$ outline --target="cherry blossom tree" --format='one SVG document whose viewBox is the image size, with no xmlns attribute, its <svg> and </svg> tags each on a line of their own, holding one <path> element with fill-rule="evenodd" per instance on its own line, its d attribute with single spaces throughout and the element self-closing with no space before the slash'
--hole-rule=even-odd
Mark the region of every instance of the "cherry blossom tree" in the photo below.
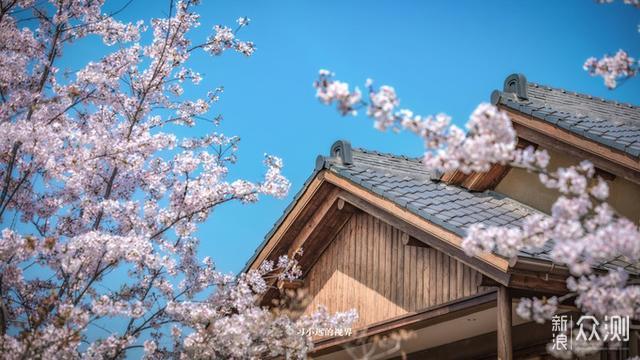
<svg viewBox="0 0 640 360">
<path fill-rule="evenodd" d="M 302 330 L 308 327 L 345 327 L 356 317 L 353 312 L 331 315 L 321 308 L 311 316 L 302 316 L 297 294 L 284 294 L 279 307 L 260 307 L 259 298 L 278 280 L 289 280 L 300 275 L 296 260 L 285 256 L 239 276 L 218 273 L 211 258 L 198 258 L 199 239 L 195 235 L 198 225 L 207 220 L 215 207 L 233 201 L 252 204 L 262 195 L 283 198 L 291 186 L 281 173 L 283 162 L 275 156 L 265 156 L 265 179 L 255 182 L 234 178 L 229 174 L 240 139 L 215 132 L 215 125 L 222 117 L 209 115 L 223 90 L 218 88 L 197 99 L 182 97 L 184 85 L 200 83 L 201 75 L 187 64 L 196 50 L 219 56 L 231 51 L 250 57 L 256 49 L 252 42 L 238 39 L 238 31 L 249 24 L 249 18 L 240 18 L 234 28 L 216 25 L 208 39 L 194 39 L 188 34 L 200 21 L 195 0 L 169 2 L 166 18 L 153 19 L 150 24 L 122 22 L 102 10 L 103 0 L 54 0 L 48 3 L 25 0 L 0 0 L 0 224 L 0 354 L 7 359 L 44 358 L 125 358 L 134 349 L 143 349 L 145 358 L 260 358 L 278 356 L 302 359 L 313 344 Z M 72 73 L 64 73 L 59 67 L 65 51 L 81 38 L 98 38 L 113 51 Z M 212 130 L 198 137 L 178 138 L 174 129 L 203 122 Z M 149 43 L 141 43 L 141 34 L 150 30 Z"/>
<path fill-rule="evenodd" d="M 638 73 L 640 64 L 637 60 L 629 56 L 626 51 L 621 49 L 614 55 L 605 55 L 601 58 L 591 57 L 585 61 L 583 68 L 590 76 L 599 76 L 603 78 L 606 87 L 610 89 L 614 89 L 629 78 L 634 77 Z M 640 9 L 640 1 L 636 0 L 623 0 L 623 3 Z M 605 4 L 610 4 L 614 0 L 597 0 L 598 3 Z M 640 26 L 638 30 L 640 33 Z"/>
<path fill-rule="evenodd" d="M 623 268 L 605 273 L 595 271 L 598 265 L 618 257 L 635 265 L 640 262 L 640 229 L 636 223 L 620 215 L 606 201 L 610 192 L 607 183 L 595 174 L 594 166 L 588 160 L 566 168 L 549 169 L 549 154 L 544 150 L 536 150 L 532 147 L 521 149 L 516 147 L 517 137 L 507 114 L 490 104 L 480 104 L 471 115 L 466 132 L 450 123 L 451 118 L 444 114 L 421 116 L 401 107 L 394 88 L 386 85 L 375 88 L 371 80 L 367 80 L 365 86 L 368 96 L 366 101 L 358 88 L 351 90 L 349 84 L 336 80 L 330 71 L 321 70 L 314 85 L 318 99 L 326 105 L 335 105 L 342 115 L 355 116 L 360 109 L 365 109 L 377 129 L 407 130 L 419 136 L 425 143 L 424 162 L 427 168 L 436 171 L 447 171 L 458 169 L 466 173 L 487 171 L 493 163 L 523 168 L 539 175 L 539 179 L 546 187 L 557 191 L 559 195 L 548 215 L 537 214 L 526 217 L 520 227 L 473 225 L 468 229 L 462 245 L 466 253 L 471 256 L 484 252 L 493 252 L 515 261 L 519 250 L 536 249 L 547 243 L 552 243 L 551 257 L 554 263 L 568 267 L 571 275 L 567 280 L 568 294 L 562 297 L 521 299 L 517 310 L 521 317 L 543 323 L 554 315 L 562 302 L 572 302 L 585 313 L 602 319 L 606 316 L 628 316 L 633 319 L 640 319 L 640 286 L 635 282 L 630 282 L 628 273 Z M 573 352 L 583 354 L 597 349 L 597 344 L 574 342 Z M 570 358 L 572 354 L 555 352 L 556 356 Z"/>
</svg>

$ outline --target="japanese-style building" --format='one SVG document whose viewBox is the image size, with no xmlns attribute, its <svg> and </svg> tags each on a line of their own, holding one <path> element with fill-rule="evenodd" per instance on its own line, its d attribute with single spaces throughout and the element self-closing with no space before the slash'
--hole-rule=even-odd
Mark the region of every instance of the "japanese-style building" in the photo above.
<svg viewBox="0 0 640 360">
<path fill-rule="evenodd" d="M 541 325 L 520 319 L 514 312 L 519 297 L 566 294 L 567 268 L 551 264 L 548 247 L 521 253 L 514 264 L 493 253 L 470 258 L 460 248 L 467 227 L 474 223 L 517 226 L 523 217 L 536 212 L 548 212 L 557 194 L 541 185 L 536 175 L 521 169 L 495 165 L 488 172 L 467 174 L 456 172 L 437 174 L 427 171 L 419 159 L 354 148 L 346 141 L 337 141 L 331 146 L 329 156 L 319 156 L 313 173 L 248 263 L 246 268 L 255 268 L 263 261 L 304 248 L 300 262 L 303 272 L 302 282 L 312 297 L 309 312 L 319 304 L 325 304 L 331 312 L 356 308 L 360 317 L 354 329 L 368 328 L 368 335 L 383 334 L 400 329 L 412 329 L 416 336 L 406 342 L 403 348 L 411 359 L 547 359 L 546 346 L 553 336 L 550 323 Z M 610 186 L 610 204 L 621 214 L 637 222 L 640 218 L 640 107 L 531 83 L 522 74 L 506 77 L 503 90 L 491 93 L 491 102 L 509 113 L 522 146 L 533 145 L 547 150 L 551 157 L 551 168 L 575 164 L 585 159 L 590 160 Z M 319 337 L 312 357 L 319 359 L 349 359 L 344 349 L 355 337 Z M 633 338 L 621 350 L 592 355 L 591 359 L 622 359 L 638 353 L 637 339 Z M 638 272 L 632 265 L 617 259 L 601 265 L 603 269 L 622 267 Z M 562 310 L 571 313 L 577 310 L 568 306 Z"/>
</svg>

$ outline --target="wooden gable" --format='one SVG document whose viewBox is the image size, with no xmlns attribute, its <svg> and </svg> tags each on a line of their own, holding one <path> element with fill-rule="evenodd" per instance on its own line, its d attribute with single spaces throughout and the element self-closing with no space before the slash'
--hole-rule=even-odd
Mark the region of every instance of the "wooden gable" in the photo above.
<svg viewBox="0 0 640 360">
<path fill-rule="evenodd" d="M 430 246 L 458 259 L 501 284 L 505 285 L 509 282 L 508 260 L 491 253 L 483 253 L 473 257 L 466 256 L 461 246 L 462 240 L 459 235 L 432 223 L 390 201 L 368 191 L 329 171 L 321 171 L 315 175 L 294 205 L 248 264 L 248 268 L 256 268 L 265 260 L 274 260 L 282 254 L 293 254 L 301 247 L 305 252 L 300 262 L 304 274 L 306 274 L 335 236 L 355 212 L 363 211 L 402 231 L 425 246 Z"/>
<path fill-rule="evenodd" d="M 481 276 L 479 272 L 448 255 L 431 247 L 405 245 L 407 234 L 367 213 L 361 211 L 354 214 L 337 234 L 304 277 L 305 286 L 309 289 L 312 300 L 307 310 L 310 314 L 319 305 L 325 305 L 330 312 L 343 311 L 356 308 L 360 317 L 355 327 L 360 328 L 467 296 L 477 294 L 480 288 Z"/>
<path fill-rule="evenodd" d="M 497 330 L 497 352 L 502 358 L 509 359 L 512 316 L 512 294 L 565 294 L 566 269 L 550 267 L 546 261 L 520 259 L 512 265 L 505 259 L 489 252 L 470 257 L 464 253 L 460 234 L 428 220 L 389 198 L 353 181 L 349 177 L 329 169 L 317 168 L 315 173 L 248 264 L 248 269 L 257 267 L 265 260 L 274 260 L 282 254 L 293 254 L 300 246 L 305 250 L 300 262 L 304 280 L 295 284 L 278 284 L 284 286 L 303 286 L 310 292 L 311 301 L 306 310 L 309 314 L 319 305 L 325 305 L 332 312 L 356 309 L 360 317 L 354 328 L 367 330 L 352 337 L 330 337 L 317 339 L 314 356 L 334 356 L 345 346 L 363 338 L 400 329 L 413 329 L 423 335 L 409 349 L 413 352 Z M 466 322 L 484 318 L 470 333 L 450 332 Z M 278 296 L 275 290 L 263 297 L 265 305 L 270 304 L 270 296 Z"/>
</svg>

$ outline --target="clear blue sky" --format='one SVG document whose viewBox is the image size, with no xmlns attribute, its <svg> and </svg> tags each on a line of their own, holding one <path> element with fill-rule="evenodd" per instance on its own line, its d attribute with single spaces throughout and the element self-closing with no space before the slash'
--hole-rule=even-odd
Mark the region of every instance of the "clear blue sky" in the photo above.
<svg viewBox="0 0 640 360">
<path fill-rule="evenodd" d="M 202 34 L 216 24 L 232 25 L 240 15 L 252 18 L 252 24 L 240 32 L 239 38 L 256 42 L 257 50 L 252 58 L 230 53 L 214 58 L 201 54 L 194 57 L 193 67 L 205 75 L 198 94 L 222 84 L 226 90 L 217 108 L 225 117 L 221 131 L 242 137 L 238 164 L 232 170 L 232 176 L 258 180 L 262 175 L 261 160 L 265 152 L 283 157 L 285 164 L 285 173 L 293 184 L 289 197 L 283 200 L 266 199 L 254 205 L 231 204 L 217 209 L 208 222 L 198 231 L 202 241 L 201 254 L 211 256 L 223 271 L 239 271 L 311 173 L 317 154 L 326 154 L 332 142 L 340 138 L 348 139 L 355 146 L 408 155 L 419 155 L 422 151 L 421 142 L 413 136 L 378 133 L 365 118 L 341 118 L 334 110 L 320 104 L 315 98 L 311 84 L 320 68 L 332 69 L 342 80 L 361 85 L 368 76 L 379 84 L 391 84 L 398 91 L 403 105 L 423 114 L 446 112 L 453 116 L 456 123 L 463 124 L 478 102 L 488 101 L 491 90 L 500 88 L 505 77 L 512 72 L 522 72 L 532 81 L 640 105 L 640 78 L 631 80 L 615 91 L 606 90 L 600 78 L 591 78 L 580 68 L 586 58 L 625 49 L 632 55 L 640 56 L 640 10 L 623 4 L 599 5 L 590 0 L 560 1 L 281 1 L 207 0 L 200 6 Z M 166 2 L 135 0 L 119 18 L 148 20 L 167 13 Z M 81 44 L 66 51 L 71 69 L 90 57 L 96 57 L 104 51 Z M 107 4 L 107 9 L 116 9 L 126 1 L 116 0 Z"/>
</svg>

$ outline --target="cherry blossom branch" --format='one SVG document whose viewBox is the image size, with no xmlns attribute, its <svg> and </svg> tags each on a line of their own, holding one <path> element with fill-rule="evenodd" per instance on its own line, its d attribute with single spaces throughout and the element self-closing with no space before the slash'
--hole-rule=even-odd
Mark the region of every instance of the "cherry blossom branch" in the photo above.
<svg viewBox="0 0 640 360">
<path fill-rule="evenodd" d="M 618 50 L 618 52 L 613 56 L 606 55 L 600 59 L 593 57 L 591 57 L 584 62 L 583 69 L 586 71 L 592 76 L 599 76 L 603 77 L 605 85 L 610 89 L 614 89 L 622 83 L 632 77 L 637 76 L 639 63 L 633 58 L 629 57 L 627 53 L 623 50 Z"/>
<path fill-rule="evenodd" d="M 349 84 L 334 80 L 334 74 L 327 70 L 320 70 L 318 79 L 314 84 L 316 95 L 323 104 L 331 105 L 335 104 L 341 115 L 357 115 L 356 107 L 366 107 L 366 114 L 373 119 L 375 128 L 384 131 L 390 128 L 394 131 L 407 130 L 417 135 L 423 140 L 425 147 L 424 162 L 427 167 L 445 171 L 458 169 L 466 173 L 477 171 L 481 172 L 488 171 L 492 164 L 510 164 L 528 169 L 543 168 L 547 166 L 549 158 L 545 151 L 537 151 L 532 148 L 520 149 L 516 147 L 517 139 L 508 117 L 505 113 L 488 104 L 481 104 L 472 114 L 467 126 L 467 133 L 451 123 L 451 118 L 445 114 L 423 116 L 414 114 L 412 110 L 399 108 L 400 103 L 393 87 L 384 84 L 377 91 L 373 86 L 372 80 L 368 79 L 364 85 L 368 90 L 368 102 L 363 99 L 360 91 L 357 87 L 353 92 L 349 90 Z"/>
<path fill-rule="evenodd" d="M 628 55 L 626 51 L 620 49 L 614 56 L 605 55 L 600 59 L 593 57 L 588 58 L 584 63 L 583 68 L 590 76 L 599 76 L 603 78 L 606 87 L 610 89 L 614 89 L 618 87 L 627 80 L 637 75 L 640 65 L 640 63 Z M 636 0 L 623 0 L 625 4 L 640 8 L 640 1 Z M 598 3 L 605 4 L 610 4 L 614 0 L 597 0 Z"/>
<path fill-rule="evenodd" d="M 204 99 L 183 99 L 181 84 L 186 80 L 197 84 L 201 77 L 187 65 L 192 45 L 188 31 L 199 24 L 199 16 L 192 9 L 195 1 L 170 2 L 168 18 L 151 20 L 151 41 L 141 41 L 140 33 L 148 30 L 140 23 L 123 23 L 100 10 L 101 3 L 54 2 L 47 6 L 20 1 L 0 16 L 0 70 L 0 119 L 0 145 L 2 178 L 0 210 L 25 226 L 10 226 L 0 231 L 0 301 L 7 311 L 2 321 L 8 329 L 0 339 L 0 352 L 19 358 L 109 358 L 142 346 L 149 357 L 193 355 L 244 358 L 267 356 L 304 357 L 313 344 L 299 329 L 314 324 L 346 324 L 353 321 L 353 313 L 332 315 L 324 310 L 308 319 L 277 314 L 261 307 L 256 298 L 268 290 L 273 273 L 264 268 L 234 277 L 218 273 L 210 259 L 198 260 L 196 230 L 216 206 L 229 201 L 254 202 L 264 195 L 282 198 L 291 186 L 282 173 L 282 160 L 265 155 L 266 172 L 262 181 L 230 180 L 230 165 L 235 162 L 238 138 L 215 134 L 181 139 L 161 126 L 169 120 L 176 125 L 191 125 L 195 119 L 205 119 L 222 90 L 210 91 Z M 58 80 L 56 64 L 67 45 L 92 34 L 98 35 L 106 46 L 118 45 L 115 51 Z M 248 56 L 255 50 L 253 43 L 235 39 L 236 31 L 249 22 L 244 17 L 230 38 L 220 26 L 202 49 L 216 56 L 231 48 Z M 107 317 L 122 317 L 129 321 L 125 332 L 89 338 L 86 330 L 90 323 L 98 326 Z M 118 269 L 128 270 L 128 279 L 119 287 L 104 287 L 104 281 Z M 18 28 L 20 10 L 28 10 L 38 20 L 34 27 Z M 268 351 L 237 343 L 237 328 Z M 274 267 L 282 266 L 291 277 L 296 276 L 285 260 Z M 217 323 L 221 333 L 212 333 L 204 325 Z M 15 229 L 35 229 L 36 236 L 21 233 Z M 156 329 L 174 323 L 180 327 L 170 329 Z M 208 339 L 206 343 L 193 342 L 198 336 Z M 170 332 L 171 342 L 161 340 Z M 266 333 L 262 329 L 272 327 L 275 331 Z"/>
<path fill-rule="evenodd" d="M 20 141 L 13 144 L 7 167 L 6 166 L 3 183 L 2 190 L 0 194 L 0 207 L 4 204 L 8 190 L 15 164 L 18 152 L 21 145 Z"/>
</svg>

